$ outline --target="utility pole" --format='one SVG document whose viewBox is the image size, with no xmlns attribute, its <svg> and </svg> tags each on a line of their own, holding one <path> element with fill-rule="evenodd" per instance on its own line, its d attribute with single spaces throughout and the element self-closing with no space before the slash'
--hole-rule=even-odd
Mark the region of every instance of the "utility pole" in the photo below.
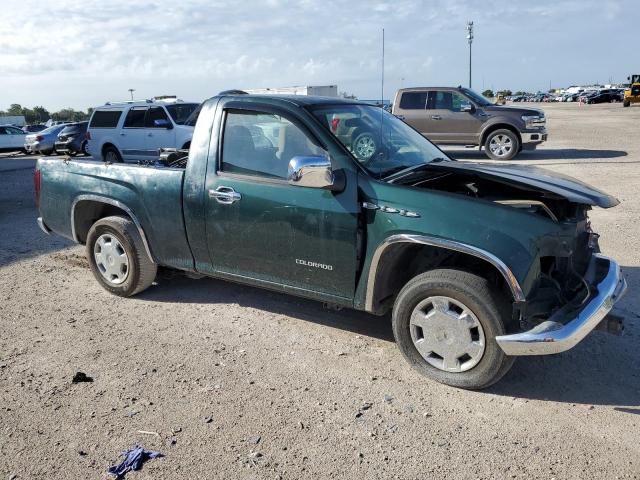
<svg viewBox="0 0 640 480">
<path fill-rule="evenodd" d="M 131 88 L 127 90 L 129 91 L 131 96 L 131 100 L 133 101 L 133 91 L 134 93 L 135 89 Z"/>
<path fill-rule="evenodd" d="M 467 29 L 467 38 L 469 46 L 469 88 L 473 87 L 472 86 L 472 43 L 474 38 L 473 29 L 473 25 L 474 27 L 473 21 L 468 21 L 466 29 Z"/>
</svg>

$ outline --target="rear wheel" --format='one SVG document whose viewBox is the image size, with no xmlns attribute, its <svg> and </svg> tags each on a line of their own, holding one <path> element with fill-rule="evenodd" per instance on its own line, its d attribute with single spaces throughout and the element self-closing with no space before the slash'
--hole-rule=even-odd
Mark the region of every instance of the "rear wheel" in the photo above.
<svg viewBox="0 0 640 480">
<path fill-rule="evenodd" d="M 394 336 L 401 351 L 410 364 L 419 372 L 429 378 L 448 385 L 470 389 L 486 388 L 499 380 L 509 369 L 513 363 L 513 357 L 506 356 L 495 341 L 495 337 L 507 332 L 503 321 L 505 313 L 505 302 L 489 284 L 486 279 L 464 271 L 445 269 L 440 269 L 424 273 L 415 277 L 401 290 L 394 304 L 392 319 Z"/>
<path fill-rule="evenodd" d="M 629 107 L 630 105 L 630 101 L 628 100 L 624 100 L 623 103 L 623 107 Z"/>
<path fill-rule="evenodd" d="M 104 161 L 108 163 L 122 163 L 123 161 L 121 156 L 118 150 L 115 147 L 109 146 L 104 149 L 103 154 Z"/>
<path fill-rule="evenodd" d="M 116 295 L 126 297 L 132 296 L 148 288 L 154 281 L 157 271 L 157 266 L 147 254 L 141 237 L 135 225 L 129 218 L 118 216 L 110 216 L 97 221 L 89 231 L 86 244 L 86 254 L 93 274 L 103 288 Z"/>
<path fill-rule="evenodd" d="M 501 129 L 490 132 L 484 143 L 485 153 L 489 158 L 496 160 L 512 160 L 520 150 L 520 141 L 516 134 L 509 130 L 505 129 Z"/>
<path fill-rule="evenodd" d="M 89 156 L 88 147 L 88 142 L 86 141 L 82 142 L 81 151 L 85 156 Z"/>
</svg>

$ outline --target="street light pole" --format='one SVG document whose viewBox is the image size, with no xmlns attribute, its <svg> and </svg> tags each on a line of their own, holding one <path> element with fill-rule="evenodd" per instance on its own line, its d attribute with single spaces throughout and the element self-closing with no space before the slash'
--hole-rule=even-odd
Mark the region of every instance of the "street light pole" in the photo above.
<svg viewBox="0 0 640 480">
<path fill-rule="evenodd" d="M 472 44 L 474 36 L 473 33 L 473 21 L 468 21 L 466 29 L 467 29 L 467 38 L 469 46 L 469 89 L 472 85 Z"/>
<path fill-rule="evenodd" d="M 133 100 L 133 92 L 136 90 L 131 88 L 127 90 L 129 91 L 131 96 L 131 100 Z"/>
</svg>

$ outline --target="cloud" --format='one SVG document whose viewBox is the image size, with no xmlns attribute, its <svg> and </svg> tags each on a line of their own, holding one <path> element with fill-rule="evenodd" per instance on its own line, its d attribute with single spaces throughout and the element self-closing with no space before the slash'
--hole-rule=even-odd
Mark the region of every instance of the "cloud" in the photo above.
<svg viewBox="0 0 640 480">
<path fill-rule="evenodd" d="M 333 84 L 364 97 L 378 95 L 381 64 L 381 29 L 385 27 L 386 49 L 385 67 L 389 90 L 408 84 L 459 84 L 466 78 L 467 54 L 464 27 L 467 19 L 475 20 L 474 66 L 477 76 L 515 89 L 532 88 L 537 80 L 519 66 L 524 56 L 542 59 L 549 65 L 535 64 L 542 86 L 563 67 L 559 54 L 566 46 L 568 63 L 589 48 L 591 63 L 570 70 L 583 76 L 601 67 L 607 75 L 628 73 L 610 71 L 616 52 L 612 45 L 632 44 L 633 25 L 621 13 L 635 8 L 632 0 L 621 1 L 571 0 L 560 1 L 488 0 L 481 4 L 467 0 L 409 0 L 383 1 L 313 0 L 297 1 L 277 0 L 240 2 L 228 0 L 57 0 L 53 2 L 15 0 L 0 24 L 0 73 L 1 109 L 17 100 L 29 105 L 41 103 L 52 108 L 68 105 L 86 108 L 94 103 L 125 96 L 130 86 L 146 97 L 161 92 L 173 92 L 192 99 L 203 99 L 227 88 L 305 84 Z M 597 63 L 603 38 L 611 38 L 611 45 L 603 53 L 602 65 Z M 497 51 L 501 62 L 494 60 Z"/>
</svg>

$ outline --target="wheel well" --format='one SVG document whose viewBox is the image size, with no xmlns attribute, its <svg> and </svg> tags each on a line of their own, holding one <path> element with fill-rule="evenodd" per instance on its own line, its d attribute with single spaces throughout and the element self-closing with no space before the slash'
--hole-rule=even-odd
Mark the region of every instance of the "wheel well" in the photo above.
<svg viewBox="0 0 640 480">
<path fill-rule="evenodd" d="M 435 246 L 402 243 L 389 246 L 383 253 L 380 259 L 378 269 L 376 273 L 372 300 L 373 312 L 382 314 L 392 307 L 394 301 L 399 292 L 409 280 L 422 273 L 438 268 L 452 268 L 466 271 L 487 279 L 509 303 L 513 302 L 513 297 L 505 279 L 495 266 L 486 260 L 469 254 Z"/>
<path fill-rule="evenodd" d="M 189 149 L 190 147 L 190 145 L 191 141 L 187 141 L 189 142 L 185 142 L 185 143 L 182 147 L 182 149 Z"/>
<path fill-rule="evenodd" d="M 481 146 L 484 146 L 486 140 L 489 135 L 493 132 L 500 129 L 506 129 L 510 131 L 516 135 L 521 146 L 522 144 L 522 138 L 517 128 L 512 125 L 504 123 L 500 123 L 491 126 L 487 128 L 486 132 L 483 132 L 482 137 L 480 143 Z"/>
<path fill-rule="evenodd" d="M 72 220 L 76 239 L 80 243 L 84 244 L 91 226 L 97 221 L 108 216 L 116 215 L 131 218 L 129 214 L 124 210 L 114 205 L 92 200 L 81 200 L 75 206 L 73 210 L 73 216 Z"/>
<path fill-rule="evenodd" d="M 111 143 L 106 143 L 102 146 L 101 153 L 103 158 L 104 158 L 106 150 L 109 148 L 113 148 L 117 151 L 119 152 L 118 148 L 115 145 Z"/>
</svg>

